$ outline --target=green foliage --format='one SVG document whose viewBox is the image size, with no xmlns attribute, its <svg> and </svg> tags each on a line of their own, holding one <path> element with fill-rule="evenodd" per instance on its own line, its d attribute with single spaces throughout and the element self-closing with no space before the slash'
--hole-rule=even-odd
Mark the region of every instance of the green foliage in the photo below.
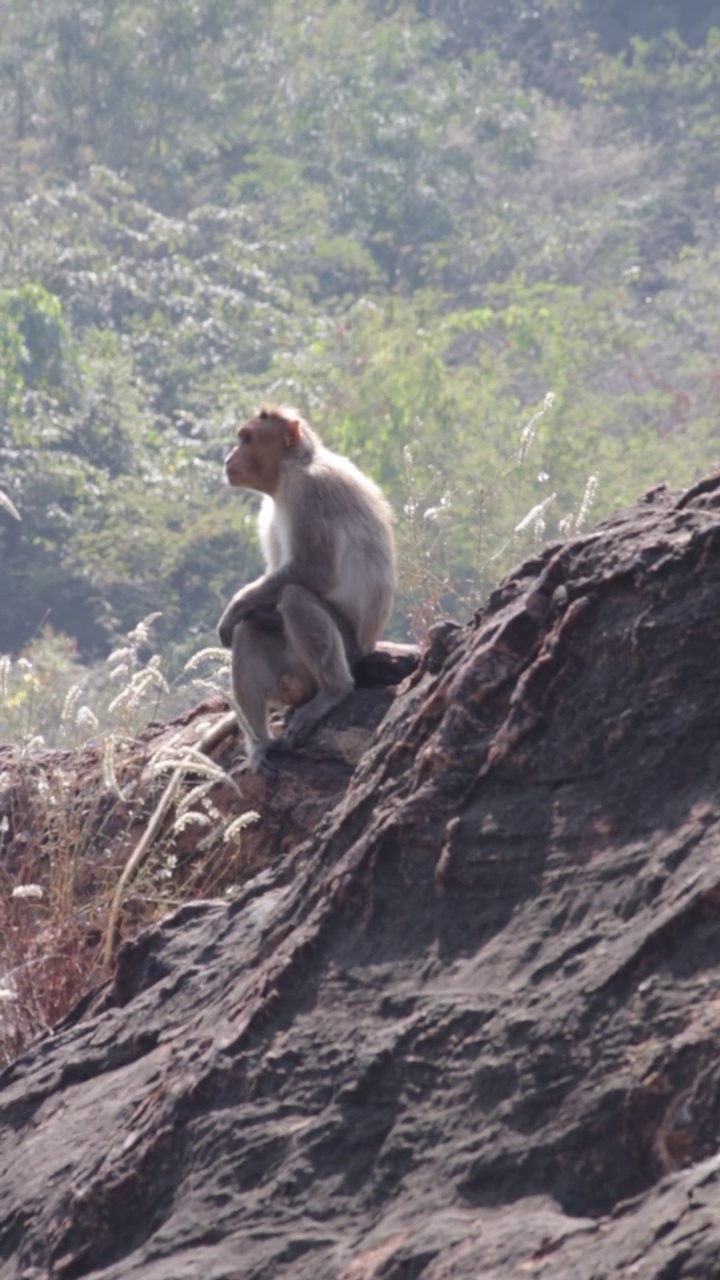
<svg viewBox="0 0 720 1280">
<path fill-rule="evenodd" d="M 60 301 L 39 284 L 25 283 L 14 289 L 9 289 L 0 293 L 0 354 L 2 385 L 2 412 L 6 420 L 22 417 L 19 394 L 23 388 L 48 392 L 68 407 L 76 379 L 75 359 L 68 328 L 64 320 Z"/>
<path fill-rule="evenodd" d="M 717 105 L 720 89 L 720 29 L 711 29 L 705 42 L 698 48 L 688 48 L 674 31 L 646 42 L 636 37 L 632 42 L 631 55 L 602 60 L 588 83 L 600 99 L 621 107 L 629 123 L 659 146 L 664 167 L 674 171 L 685 187 L 688 201 L 700 199 L 714 209 L 720 154 Z"/>
<path fill-rule="evenodd" d="M 714 0 L 660 0 L 581 0 L 581 8 L 601 37 L 604 47 L 615 53 L 626 48 L 632 37 L 651 38 L 659 33 L 674 32 L 690 45 L 699 45 L 705 41 L 709 29 L 717 19 L 717 10 Z"/>
<path fill-rule="evenodd" d="M 5 214 L 0 234 L 0 574 L 0 651 L 16 652 L 46 625 L 73 637 L 82 658 L 103 654 L 148 611 L 161 611 L 157 635 L 174 669 L 197 645 L 209 643 L 226 595 L 259 568 L 250 501 L 224 489 L 221 462 L 235 424 L 264 396 L 298 402 L 333 446 L 352 455 L 385 486 L 396 510 L 406 583 L 394 627 L 400 636 L 408 609 L 421 619 L 423 590 L 435 607 L 466 613 L 539 532 L 556 537 L 573 526 L 590 476 L 598 476 L 595 516 L 662 479 L 679 486 L 713 462 L 718 389 L 714 353 L 720 314 L 717 217 L 719 32 L 686 45 L 660 14 L 619 57 L 599 52 L 591 29 L 603 18 L 594 3 L 432 3 L 270 0 L 262 6 L 219 0 L 52 0 L 45 6 L 12 0 L 0 38 L 0 180 Z M 550 391 L 555 395 L 520 463 L 521 434 Z"/>
</svg>

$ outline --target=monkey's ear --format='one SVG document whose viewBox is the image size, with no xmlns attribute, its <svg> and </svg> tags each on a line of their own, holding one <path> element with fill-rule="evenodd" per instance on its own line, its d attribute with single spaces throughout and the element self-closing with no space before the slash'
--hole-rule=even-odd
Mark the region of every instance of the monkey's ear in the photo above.
<svg viewBox="0 0 720 1280">
<path fill-rule="evenodd" d="M 294 449 L 298 447 L 301 441 L 300 419 L 284 419 L 285 435 L 285 445 L 287 449 Z"/>
</svg>

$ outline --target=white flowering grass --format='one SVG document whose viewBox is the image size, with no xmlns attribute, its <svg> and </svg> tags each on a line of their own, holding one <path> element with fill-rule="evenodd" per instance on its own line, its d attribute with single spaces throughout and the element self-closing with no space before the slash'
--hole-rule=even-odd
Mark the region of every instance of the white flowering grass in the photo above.
<svg viewBox="0 0 720 1280">
<path fill-rule="evenodd" d="M 0 488 L 0 507 L 6 511 L 17 520 L 20 521 L 21 517 L 19 512 L 14 504 L 5 491 Z"/>
<path fill-rule="evenodd" d="M 169 792 L 169 809 L 153 837 L 150 854 L 121 900 L 123 930 L 127 935 L 189 897 L 233 893 L 259 864 L 244 852 L 242 835 L 258 815 L 245 812 L 241 792 L 230 775 L 195 745 L 214 720 L 210 715 L 182 728 L 150 755 L 137 734 L 151 719 L 168 718 L 165 709 L 171 693 L 186 707 L 200 696 L 217 695 L 227 686 L 228 654 L 210 647 L 192 656 L 182 674 L 182 695 L 167 681 L 159 655 L 152 652 L 152 627 L 158 615 L 147 615 L 111 653 L 101 673 L 80 669 L 69 642 L 46 631 L 20 658 L 0 657 L 0 731 L 10 753 L 0 775 L 0 968 L 2 1011 L 0 1015 L 0 1065 L 10 1060 L 39 1033 L 52 1026 L 97 979 L 109 908 L 130 854 L 149 825 L 159 792 Z M 75 747 L 71 756 L 47 749 L 51 746 Z"/>
<path fill-rule="evenodd" d="M 545 519 L 545 513 L 548 506 L 556 500 L 556 493 L 552 493 L 547 497 L 533 506 L 523 518 L 515 527 L 514 531 L 515 535 L 528 529 L 532 528 L 535 541 L 540 541 L 544 535 L 546 526 Z"/>
<path fill-rule="evenodd" d="M 42 899 L 45 895 L 44 889 L 38 884 L 26 884 L 16 885 L 12 891 L 12 895 L 13 899 L 36 900 Z"/>
</svg>

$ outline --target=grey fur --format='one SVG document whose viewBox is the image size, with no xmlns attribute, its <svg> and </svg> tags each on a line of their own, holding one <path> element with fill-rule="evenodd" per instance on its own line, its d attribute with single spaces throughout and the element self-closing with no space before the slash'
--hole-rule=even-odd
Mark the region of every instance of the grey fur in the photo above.
<svg viewBox="0 0 720 1280">
<path fill-rule="evenodd" d="M 221 642 L 232 647 L 233 686 L 252 769 L 269 773 L 268 748 L 273 742 L 267 723 L 267 706 L 305 703 L 295 714 L 285 738 L 287 745 L 299 745 L 327 712 L 347 695 L 353 687 L 352 665 L 373 649 L 391 612 L 397 581 L 391 510 L 377 486 L 348 460 L 328 450 L 307 423 L 292 410 L 267 406 L 238 430 L 238 444 L 225 461 L 231 482 L 265 492 L 258 527 L 268 572 L 233 595 L 219 623 Z M 265 449 L 270 457 L 269 469 L 259 476 L 252 468 Z"/>
</svg>

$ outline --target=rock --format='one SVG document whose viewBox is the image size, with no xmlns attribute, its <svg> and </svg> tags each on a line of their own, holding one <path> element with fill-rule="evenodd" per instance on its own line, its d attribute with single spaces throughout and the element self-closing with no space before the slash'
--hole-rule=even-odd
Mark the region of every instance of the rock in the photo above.
<svg viewBox="0 0 720 1280">
<path fill-rule="evenodd" d="M 396 685 L 405 677 L 411 674 L 419 663 L 419 650 L 416 645 L 400 644 L 389 642 L 379 642 L 374 651 L 360 659 L 355 666 L 353 673 L 358 687 L 387 687 Z"/>
<path fill-rule="evenodd" d="M 191 903 L 120 948 L 115 978 L 0 1076 L 0 1277 L 283 1280 L 493 1280 L 522 1274 L 564 1280 L 705 1278 L 720 1272 L 720 861 L 720 475 L 679 497 L 660 489 L 582 538 L 547 547 L 499 586 L 487 607 L 464 628 L 439 628 L 415 673 L 387 701 L 385 718 L 332 805 L 288 842 L 276 831 L 277 856 L 234 900 Z"/>
</svg>

